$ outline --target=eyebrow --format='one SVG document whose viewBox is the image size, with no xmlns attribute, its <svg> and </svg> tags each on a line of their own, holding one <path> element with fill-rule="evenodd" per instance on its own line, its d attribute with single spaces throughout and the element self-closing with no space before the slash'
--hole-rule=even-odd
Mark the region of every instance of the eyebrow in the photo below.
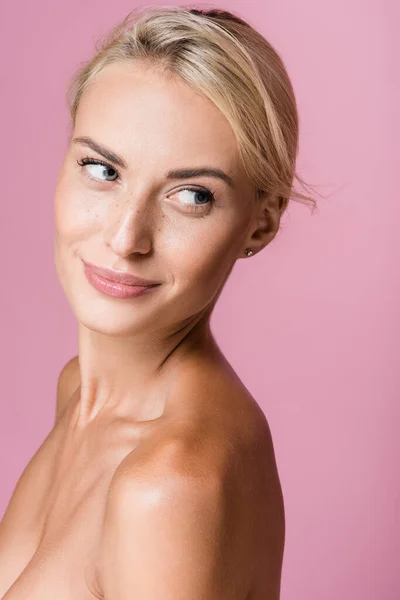
<svg viewBox="0 0 400 600">
<path fill-rule="evenodd" d="M 178 169 L 168 171 L 166 177 L 170 179 L 180 179 L 191 178 L 204 175 L 221 179 L 227 183 L 232 188 L 234 188 L 234 180 L 226 173 L 220 169 L 212 167 L 204 166 L 205 167 Z M 73 138 L 72 142 L 86 146 L 101 155 L 108 160 L 125 169 L 127 168 L 127 164 L 124 159 L 104 146 L 99 144 L 89 136 L 79 137 Z"/>
</svg>

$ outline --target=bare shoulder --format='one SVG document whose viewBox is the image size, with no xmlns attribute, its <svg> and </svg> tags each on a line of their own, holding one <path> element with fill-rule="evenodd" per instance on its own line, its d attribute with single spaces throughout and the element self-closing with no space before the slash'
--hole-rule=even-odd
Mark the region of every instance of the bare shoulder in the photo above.
<svg viewBox="0 0 400 600">
<path fill-rule="evenodd" d="M 130 455 L 123 461 L 114 477 L 109 490 L 102 535 L 98 574 L 102 595 L 112 597 L 120 591 L 121 597 L 142 597 L 151 600 L 162 597 L 167 600 L 179 597 L 243 600 L 249 587 L 249 572 L 235 568 L 240 560 L 235 544 L 236 539 L 233 515 L 226 483 L 219 470 L 219 461 L 205 461 L 204 455 L 199 449 L 200 438 L 184 432 L 180 435 L 170 435 L 139 447 L 139 456 Z"/>
<path fill-rule="evenodd" d="M 80 384 L 80 376 L 79 357 L 76 355 L 68 361 L 63 367 L 59 375 L 57 383 L 57 388 L 56 411 L 55 422 L 57 423 L 66 409 L 69 400 Z"/>
<path fill-rule="evenodd" d="M 142 468 L 150 474 L 160 469 L 165 472 L 176 470 L 186 476 L 200 472 L 217 480 L 228 478 L 231 482 L 235 475 L 242 481 L 243 473 L 276 472 L 275 452 L 269 423 L 263 410 L 238 377 L 232 376 L 232 372 L 216 367 L 209 368 L 197 365 L 195 369 L 189 370 L 174 392 L 180 399 L 175 412 L 171 411 L 146 440 L 127 457 L 116 474 L 118 478 L 131 468 L 135 471 Z"/>
<path fill-rule="evenodd" d="M 121 462 L 114 475 L 108 492 L 99 565 L 99 579 L 103 593 L 112 597 L 118 582 L 126 579 L 126 589 L 133 590 L 147 598 L 162 597 L 176 597 L 178 590 L 168 590 L 171 596 L 165 594 L 165 590 L 151 587 L 151 582 L 168 580 L 182 583 L 182 572 L 186 573 L 187 584 L 186 593 L 190 598 L 245 598 L 259 570 L 265 574 L 266 551 L 269 564 L 275 564 L 275 582 L 279 579 L 283 540 L 283 510 L 272 440 L 267 419 L 258 404 L 244 388 L 228 378 L 206 377 L 197 371 L 196 377 L 180 389 L 181 393 L 192 394 L 183 416 L 170 419 L 167 425 L 143 441 Z M 154 570 L 146 574 L 147 565 L 152 565 Z M 269 539 L 269 548 L 262 547 Z M 174 567 L 179 569 L 174 578 Z"/>
</svg>

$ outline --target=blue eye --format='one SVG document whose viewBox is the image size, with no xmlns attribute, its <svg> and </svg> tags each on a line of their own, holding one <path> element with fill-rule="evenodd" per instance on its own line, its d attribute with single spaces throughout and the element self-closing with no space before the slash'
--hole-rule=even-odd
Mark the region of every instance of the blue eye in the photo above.
<svg viewBox="0 0 400 600">
<path fill-rule="evenodd" d="M 199 206 L 212 204 L 215 200 L 213 193 L 209 190 L 205 189 L 193 188 L 184 188 L 174 193 L 174 196 L 183 192 L 187 192 L 183 196 L 184 200 L 183 205 L 196 207 Z M 203 199 L 200 199 L 200 202 L 196 204 L 196 203 L 189 202 L 190 198 L 190 194 L 194 194 L 194 196 L 199 195 L 203 197 Z"/>
<path fill-rule="evenodd" d="M 100 160 L 87 157 L 76 163 L 82 167 L 89 165 L 97 167 L 98 176 L 91 177 L 91 176 L 87 174 L 89 179 L 95 181 L 114 181 L 119 178 L 119 173 L 115 168 L 108 164 Z M 111 179 L 102 179 L 101 175 L 107 176 L 111 176 L 116 175 Z"/>
</svg>

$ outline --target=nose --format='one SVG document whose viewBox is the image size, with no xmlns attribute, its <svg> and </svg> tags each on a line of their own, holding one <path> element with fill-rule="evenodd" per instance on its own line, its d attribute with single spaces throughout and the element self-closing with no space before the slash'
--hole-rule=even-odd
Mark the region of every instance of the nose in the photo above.
<svg viewBox="0 0 400 600">
<path fill-rule="evenodd" d="M 152 245 L 152 235 L 154 215 L 154 210 L 151 208 L 149 199 L 144 197 L 133 200 L 131 193 L 123 202 L 121 198 L 122 205 L 118 207 L 114 206 L 109 217 L 109 226 L 105 228 L 104 235 L 105 243 L 107 247 L 111 248 L 114 253 L 122 257 L 126 257 L 132 254 L 146 254 L 150 252 Z"/>
</svg>

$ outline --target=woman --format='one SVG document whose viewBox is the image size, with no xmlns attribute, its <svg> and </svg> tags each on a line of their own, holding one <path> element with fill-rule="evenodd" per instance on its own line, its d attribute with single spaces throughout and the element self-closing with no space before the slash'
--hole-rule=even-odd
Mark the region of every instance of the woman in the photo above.
<svg viewBox="0 0 400 600">
<path fill-rule="evenodd" d="M 79 323 L 79 353 L 63 368 L 58 381 L 57 416 L 55 426 L 25 469 L 15 489 L 0 528 L 0 596 L 7 600 L 33 599 L 186 600 L 275 600 L 279 598 L 285 527 L 283 499 L 269 427 L 261 409 L 223 355 L 210 330 L 210 315 L 236 260 L 259 253 L 274 237 L 290 197 L 313 202 L 311 198 L 293 191 L 298 137 L 298 120 L 292 87 L 281 60 L 266 40 L 249 25 L 229 12 L 175 7 L 154 7 L 131 12 L 97 49 L 97 54 L 74 75 L 69 91 L 72 132 L 56 189 L 54 255 L 59 279 Z"/>
</svg>

